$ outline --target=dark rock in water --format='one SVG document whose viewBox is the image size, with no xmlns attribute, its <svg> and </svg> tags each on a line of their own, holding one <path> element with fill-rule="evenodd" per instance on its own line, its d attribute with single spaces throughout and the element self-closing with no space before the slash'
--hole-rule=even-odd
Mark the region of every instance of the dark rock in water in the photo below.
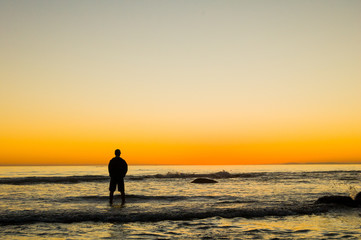
<svg viewBox="0 0 361 240">
<path fill-rule="evenodd" d="M 361 192 L 359 192 L 355 197 L 354 201 L 356 201 L 360 206 L 361 204 Z"/>
<path fill-rule="evenodd" d="M 212 179 L 204 178 L 198 178 L 194 180 L 190 183 L 216 183 L 218 182 Z"/>
<path fill-rule="evenodd" d="M 347 196 L 325 196 L 320 198 L 315 202 L 318 204 L 324 203 L 329 204 L 336 204 L 348 206 L 352 207 L 356 207 L 358 205 L 356 201 L 354 201 L 351 197 Z"/>
</svg>

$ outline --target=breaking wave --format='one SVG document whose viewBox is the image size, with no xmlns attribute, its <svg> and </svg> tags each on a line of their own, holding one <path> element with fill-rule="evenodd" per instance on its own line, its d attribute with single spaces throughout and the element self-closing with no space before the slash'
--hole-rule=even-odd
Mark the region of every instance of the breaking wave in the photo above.
<svg viewBox="0 0 361 240">
<path fill-rule="evenodd" d="M 0 184 L 24 185 L 35 184 L 57 183 L 62 184 L 71 184 L 83 182 L 96 182 L 109 181 L 109 177 L 102 175 L 85 175 L 83 176 L 65 176 L 53 177 L 55 176 L 47 177 L 31 177 L 9 178 L 0 178 Z M 126 176 L 126 179 L 135 181 L 139 180 L 150 179 L 174 179 L 178 178 L 182 179 L 191 178 L 205 177 L 217 179 L 234 178 L 247 178 L 256 177 L 264 175 L 264 173 L 246 173 L 232 174 L 228 172 L 224 171 L 212 173 L 207 174 L 187 173 L 173 173 L 148 175 L 138 176 L 130 175 Z"/>
<path fill-rule="evenodd" d="M 177 201 L 181 201 L 186 199 L 189 197 L 183 196 L 157 196 L 137 195 L 127 194 L 126 197 L 127 201 L 133 202 L 146 201 L 173 201 L 171 202 Z M 107 202 L 109 198 L 109 196 L 79 196 L 77 197 L 68 197 L 64 200 L 67 201 L 79 201 L 84 202 L 82 201 L 101 202 Z M 120 195 L 116 195 L 115 194 L 114 199 L 120 199 Z"/>
<path fill-rule="evenodd" d="M 10 178 L 1 178 L 0 180 L 0 184 L 24 185 L 39 184 L 49 183 L 70 184 L 78 183 L 83 182 L 91 182 L 108 181 L 110 177 L 106 176 L 96 175 L 86 175 L 84 176 L 79 176 L 57 177 L 32 177 Z"/>
<path fill-rule="evenodd" d="M 134 175 L 127 175 L 125 179 L 135 181 L 149 179 L 179 179 L 204 178 L 219 179 L 242 178 L 257 178 L 262 181 L 277 180 L 302 179 L 303 182 L 305 178 L 311 179 L 320 178 L 324 179 L 351 180 L 355 181 L 360 179 L 361 175 L 361 171 L 332 171 L 310 172 L 260 172 L 238 173 L 230 173 L 226 171 L 218 171 L 220 172 L 208 173 L 192 173 L 170 172 L 165 174 L 143 175 L 138 176 Z M 35 177 L 28 177 L 6 178 L 0 178 L 0 184 L 23 185 L 54 183 L 65 184 L 71 184 L 85 182 L 104 182 L 109 181 L 109 177 L 104 175 L 88 175 L 78 176 L 67 176 Z"/>
<path fill-rule="evenodd" d="M 0 216 L 0 225 L 18 225 L 36 223 L 42 222 L 47 223 L 65 223 L 88 222 L 116 222 L 120 223 L 139 222 L 154 222 L 170 220 L 189 220 L 202 219 L 214 217 L 231 218 L 241 217 L 246 218 L 250 218 L 274 216 L 289 216 L 300 215 L 317 214 L 327 212 L 328 208 L 324 206 L 310 205 L 306 205 L 302 206 L 298 206 L 267 208 L 246 208 L 242 209 L 236 208 L 206 209 L 208 210 L 194 209 L 185 209 L 174 211 L 140 212 L 128 214 L 122 209 L 112 209 L 115 211 L 99 211 L 95 212 L 91 211 L 69 210 L 65 210 L 35 211 L 37 210 L 27 211 L 25 215 L 23 212 L 9 212 L 5 213 Z"/>
<path fill-rule="evenodd" d="M 202 177 L 218 179 L 235 178 L 249 178 L 261 176 L 265 175 L 267 173 L 233 173 L 233 174 L 226 171 L 219 171 L 219 172 L 203 174 L 193 173 L 187 173 L 169 172 L 166 174 L 160 174 L 144 176 L 143 178 L 198 178 Z"/>
</svg>

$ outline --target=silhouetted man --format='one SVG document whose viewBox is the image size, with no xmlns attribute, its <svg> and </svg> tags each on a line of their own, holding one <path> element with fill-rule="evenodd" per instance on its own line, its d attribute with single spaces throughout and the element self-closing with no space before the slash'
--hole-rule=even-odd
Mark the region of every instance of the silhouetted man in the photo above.
<svg viewBox="0 0 361 240">
<path fill-rule="evenodd" d="M 111 205 L 113 202 L 113 198 L 114 192 L 116 189 L 117 184 L 118 186 L 118 190 L 121 194 L 122 202 L 123 205 L 125 202 L 124 179 L 128 169 L 128 166 L 125 160 L 120 157 L 121 152 L 118 148 L 115 151 L 115 157 L 111 159 L 108 165 L 108 169 L 110 178 L 110 183 L 109 187 L 110 195 L 109 201 Z"/>
</svg>

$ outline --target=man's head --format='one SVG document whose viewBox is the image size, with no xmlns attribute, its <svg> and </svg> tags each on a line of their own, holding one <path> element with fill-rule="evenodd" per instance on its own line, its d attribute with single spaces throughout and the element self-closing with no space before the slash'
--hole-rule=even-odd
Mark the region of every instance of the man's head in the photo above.
<svg viewBox="0 0 361 240">
<path fill-rule="evenodd" d="M 115 154 L 118 158 L 121 154 L 121 151 L 118 149 L 115 150 Z"/>
</svg>

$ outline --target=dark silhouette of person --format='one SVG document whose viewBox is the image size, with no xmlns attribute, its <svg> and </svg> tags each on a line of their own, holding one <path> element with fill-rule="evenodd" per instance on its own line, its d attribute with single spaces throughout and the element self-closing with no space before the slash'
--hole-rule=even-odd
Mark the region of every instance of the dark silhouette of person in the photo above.
<svg viewBox="0 0 361 240">
<path fill-rule="evenodd" d="M 121 152 L 118 148 L 115 151 L 115 157 L 111 159 L 108 165 L 108 170 L 110 178 L 110 183 L 109 188 L 110 194 L 109 198 L 109 202 L 112 206 L 113 200 L 114 192 L 116 189 L 117 184 L 118 186 L 118 190 L 121 194 L 122 204 L 126 203 L 125 202 L 125 193 L 124 182 L 124 178 L 128 170 L 128 166 L 126 162 L 123 158 L 120 157 Z"/>
</svg>

